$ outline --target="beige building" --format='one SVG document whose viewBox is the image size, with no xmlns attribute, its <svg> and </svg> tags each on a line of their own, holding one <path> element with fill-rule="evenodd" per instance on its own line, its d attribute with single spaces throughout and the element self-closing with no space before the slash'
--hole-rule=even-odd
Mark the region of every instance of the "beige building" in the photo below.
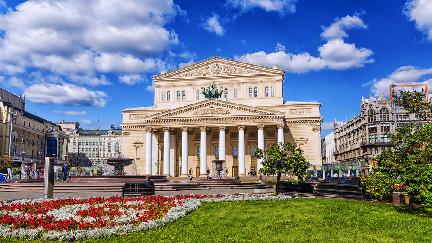
<svg viewBox="0 0 432 243">
<path fill-rule="evenodd" d="M 258 171 L 261 166 L 260 162 L 252 156 L 257 148 L 265 148 L 278 142 L 288 142 L 301 146 L 310 164 L 321 166 L 320 129 L 321 125 L 320 104 L 315 102 L 283 102 L 283 87 L 284 71 L 276 67 L 271 68 L 214 57 L 204 61 L 171 71 L 153 77 L 155 93 L 154 106 L 124 109 L 122 125 L 123 133 L 122 150 L 124 156 L 135 159 L 132 165 L 125 169 L 127 173 L 142 175 L 150 174 L 176 176 L 215 176 L 213 160 L 218 159 L 226 161 L 224 171 L 229 176 L 244 176 L 253 171 Z M 218 99 L 206 99 L 202 93 L 202 88 L 208 88 L 213 82 L 222 90 L 222 97 Z"/>
<path fill-rule="evenodd" d="M 405 111 L 401 108 L 397 108 L 395 115 L 394 109 L 388 99 L 384 97 L 375 98 L 371 97 L 368 99 L 362 98 L 361 107 L 361 113 L 347 122 L 342 124 L 335 123 L 334 129 L 335 149 L 335 158 L 337 162 L 363 162 L 366 164 L 384 150 L 393 146 L 388 135 L 388 134 L 395 131 L 395 125 L 398 127 L 414 121 L 418 121 L 418 117 Z"/>
<path fill-rule="evenodd" d="M 108 158 L 117 157 L 121 156 L 121 146 L 122 138 L 121 129 L 117 128 L 113 125 L 107 130 L 96 129 L 92 130 L 85 129 L 81 129 L 78 122 L 70 122 L 62 121 L 58 123 L 67 134 L 68 134 L 69 138 L 68 150 L 69 154 L 80 154 L 91 162 L 93 166 L 101 166 L 105 165 Z"/>
</svg>

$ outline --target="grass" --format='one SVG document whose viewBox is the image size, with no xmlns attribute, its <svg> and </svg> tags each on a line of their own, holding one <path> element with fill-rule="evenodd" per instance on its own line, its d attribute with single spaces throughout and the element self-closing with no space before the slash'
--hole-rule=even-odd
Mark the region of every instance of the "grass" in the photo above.
<svg viewBox="0 0 432 243">
<path fill-rule="evenodd" d="M 207 203 L 186 217 L 162 228 L 123 236 L 119 236 L 96 240 L 91 242 L 105 242 L 109 241 L 120 242 L 240 242 L 244 241 L 273 242 L 351 242 L 355 241 L 366 242 L 406 242 L 419 241 L 432 242 L 432 218 L 429 214 L 411 210 L 406 210 L 389 205 L 366 202 L 345 200 L 317 199 L 296 199 L 285 201 L 235 202 Z"/>
<path fill-rule="evenodd" d="M 184 218 L 158 229 L 120 236 L 110 237 L 86 241 L 89 242 L 242 242 L 246 241 L 261 242 L 366 242 L 432 242 L 432 216 L 426 212 L 370 202 L 332 199 L 295 199 L 284 201 L 228 202 L 212 203 L 204 203 L 201 207 Z"/>
</svg>

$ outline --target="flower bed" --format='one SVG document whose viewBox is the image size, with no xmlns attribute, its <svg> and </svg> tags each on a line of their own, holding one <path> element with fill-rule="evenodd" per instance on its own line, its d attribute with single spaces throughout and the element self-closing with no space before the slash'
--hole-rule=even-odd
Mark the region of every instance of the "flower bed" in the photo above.
<svg viewBox="0 0 432 243">
<path fill-rule="evenodd" d="M 206 202 L 225 201 L 264 200 L 281 200 L 293 198 L 288 195 L 275 196 L 270 194 L 245 194 L 243 195 L 183 195 L 171 197 L 157 196 L 145 196 L 126 198 L 118 197 L 104 198 L 100 197 L 84 199 L 47 199 L 19 200 L 0 204 L 0 233 L 1 237 L 38 238 L 47 239 L 70 240 L 99 237 L 107 235 L 122 234 L 155 228 L 184 216 L 189 212 L 199 207 L 202 201 Z"/>
</svg>

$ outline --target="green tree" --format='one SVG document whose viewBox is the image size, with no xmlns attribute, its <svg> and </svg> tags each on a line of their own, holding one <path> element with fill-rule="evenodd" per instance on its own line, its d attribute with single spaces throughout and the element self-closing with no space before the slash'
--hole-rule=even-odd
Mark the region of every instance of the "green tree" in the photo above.
<svg viewBox="0 0 432 243">
<path fill-rule="evenodd" d="M 2 171 L 12 167 L 12 163 L 10 157 L 7 155 L 0 155 L 0 170 Z"/>
<path fill-rule="evenodd" d="M 257 149 L 255 152 L 255 156 L 259 159 L 263 159 L 262 164 L 263 167 L 260 169 L 260 173 L 267 175 L 276 175 L 277 182 L 276 187 L 276 191 L 277 193 L 280 180 L 282 174 L 291 174 L 296 176 L 300 179 L 303 179 L 306 174 L 306 171 L 308 167 L 308 163 L 303 155 L 302 149 L 288 143 L 283 144 L 274 144 L 265 150 Z"/>
<path fill-rule="evenodd" d="M 408 91 L 402 90 L 397 93 L 392 93 L 396 105 L 402 107 L 407 111 L 412 114 L 416 114 L 419 118 L 419 119 L 424 121 L 428 119 L 428 115 L 432 112 L 432 104 L 426 100 L 426 96 L 424 91 Z"/>
<path fill-rule="evenodd" d="M 414 200 L 421 203 L 425 206 L 432 206 L 432 123 L 425 123 L 420 127 L 420 123 L 416 125 L 412 123 L 398 128 L 395 134 L 390 134 L 390 138 L 394 146 L 393 148 L 385 151 L 377 156 L 378 165 L 370 177 L 363 178 L 362 183 L 367 191 L 373 196 L 378 199 L 388 199 L 393 191 L 393 187 L 388 187 L 393 183 L 402 183 L 405 188 L 405 192 L 409 194 Z M 425 98 L 423 92 L 414 91 L 412 92 L 402 91 L 394 97 L 397 105 L 401 106 L 410 113 L 418 115 L 423 121 L 429 119 L 428 114 L 431 109 L 431 105 Z"/>
</svg>

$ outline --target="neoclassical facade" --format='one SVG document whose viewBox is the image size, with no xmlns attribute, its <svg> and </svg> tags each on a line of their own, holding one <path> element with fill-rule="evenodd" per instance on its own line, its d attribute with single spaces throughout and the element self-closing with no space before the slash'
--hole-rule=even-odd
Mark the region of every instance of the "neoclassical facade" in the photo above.
<svg viewBox="0 0 432 243">
<path fill-rule="evenodd" d="M 279 142 L 288 142 L 301 146 L 310 164 L 319 167 L 321 163 L 320 129 L 321 125 L 320 104 L 315 102 L 283 102 L 283 87 L 284 71 L 278 68 L 271 68 L 216 57 L 158 75 L 153 77 L 155 93 L 154 106 L 148 107 L 131 108 L 123 110 L 122 133 L 122 152 L 124 156 L 135 159 L 133 164 L 126 169 L 126 173 L 142 175 L 193 176 L 210 176 L 215 174 L 212 161 L 216 159 L 225 160 L 225 173 L 229 176 L 245 176 L 259 170 L 261 162 L 252 156 L 257 148 L 265 148 Z M 213 82 L 222 90 L 222 97 L 218 99 L 206 99 L 202 93 L 202 88 L 209 87 Z"/>
</svg>

